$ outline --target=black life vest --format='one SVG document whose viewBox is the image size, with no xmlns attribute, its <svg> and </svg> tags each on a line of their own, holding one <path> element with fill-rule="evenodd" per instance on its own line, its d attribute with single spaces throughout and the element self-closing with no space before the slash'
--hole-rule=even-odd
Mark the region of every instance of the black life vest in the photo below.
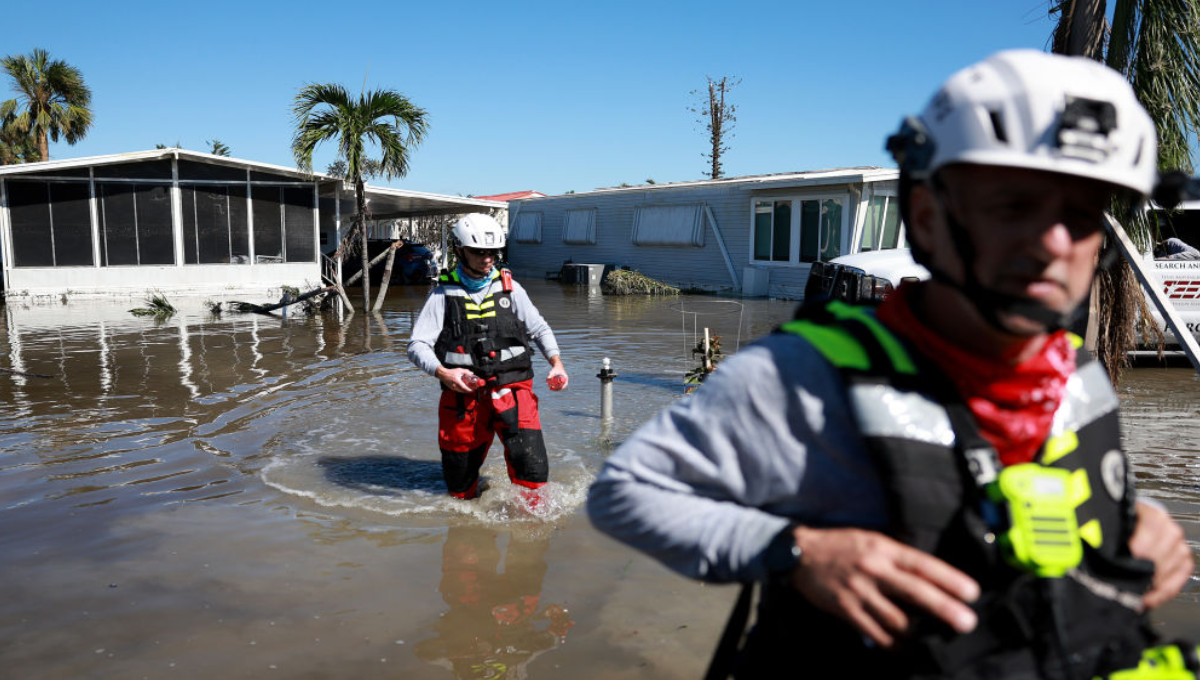
<svg viewBox="0 0 1200 680">
<path fill-rule="evenodd" d="M 873 310 L 837 303 L 805 308 L 778 330 L 805 338 L 842 374 L 854 414 L 889 499 L 890 535 L 953 564 L 979 581 L 984 595 L 973 606 L 981 621 L 973 633 L 961 635 L 928 616 L 911 611 L 917 633 L 892 652 L 871 649 L 851 626 L 810 606 L 793 588 L 781 583 L 769 584 L 760 603 L 758 622 L 742 658 L 750 662 L 738 676 L 754 677 L 756 664 L 772 655 L 771 649 L 791 638 L 790 654 L 799 638 L 824 661 L 817 666 L 843 677 L 1038 677 L 1089 678 L 1114 669 L 1133 667 L 1152 637 L 1141 610 L 1141 595 L 1152 579 L 1153 566 L 1128 554 L 1128 540 L 1135 524 L 1134 493 L 1124 453 L 1119 449 L 1118 401 L 1101 366 L 1079 348 L 1077 369 L 1067 383 L 1067 393 L 1054 418 L 1052 431 L 1035 460 L 1041 465 L 1069 470 L 1085 491 L 1075 510 L 1085 555 L 1079 565 L 1062 578 L 1041 578 L 1006 563 L 985 516 L 979 477 L 980 452 L 995 451 L 979 433 L 973 416 L 944 376 L 913 353 L 873 317 Z"/>
<path fill-rule="evenodd" d="M 524 324 L 515 314 L 511 291 L 493 289 L 478 303 L 474 302 L 459 279 L 457 270 L 440 276 L 439 282 L 445 293 L 445 311 L 442 330 L 434 345 L 434 351 L 439 361 L 448 368 L 469 368 L 476 375 L 500 385 L 504 385 L 531 379 L 533 375 L 530 345 Z"/>
</svg>

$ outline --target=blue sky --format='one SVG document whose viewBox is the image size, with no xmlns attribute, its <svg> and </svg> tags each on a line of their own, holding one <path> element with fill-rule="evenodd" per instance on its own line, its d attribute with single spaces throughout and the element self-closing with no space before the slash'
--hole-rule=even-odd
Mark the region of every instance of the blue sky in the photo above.
<svg viewBox="0 0 1200 680">
<path fill-rule="evenodd" d="M 236 157 L 290 166 L 291 102 L 298 88 L 309 82 L 340 82 L 355 93 L 363 88 L 396 88 L 430 113 L 430 135 L 412 156 L 412 172 L 391 186 L 448 194 L 481 195 L 532 188 L 550 194 L 628 183 L 680 181 L 702 178 L 707 137 L 688 109 L 707 76 L 739 76 L 743 82 L 730 95 L 739 116 L 725 161 L 726 176 L 890 163 L 881 146 L 905 113 L 916 112 L 946 75 L 1001 48 L 1045 48 L 1051 27 L 1046 0 L 983 2 L 940 0 L 829 2 L 548 3 L 330 2 L 90 2 L 22 3 L 4 2 L 5 35 L 0 54 L 18 54 L 39 47 L 81 69 L 93 92 L 94 128 L 77 145 L 51 144 L 52 159 L 151 149 L 157 142 L 203 150 L 211 137 L 225 142 Z M 334 157 L 332 145 L 319 149 L 314 166 L 323 170 Z"/>
</svg>

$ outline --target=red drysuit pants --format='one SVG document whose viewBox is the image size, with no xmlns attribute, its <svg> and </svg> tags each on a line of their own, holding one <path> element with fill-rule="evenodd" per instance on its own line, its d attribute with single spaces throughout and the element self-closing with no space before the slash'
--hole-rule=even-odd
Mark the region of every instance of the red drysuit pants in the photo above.
<svg viewBox="0 0 1200 680">
<path fill-rule="evenodd" d="M 548 480 L 548 462 L 538 414 L 538 400 L 532 389 L 532 379 L 499 387 L 487 386 L 471 394 L 464 394 L 448 390 L 443 391 L 439 405 L 439 446 L 441 451 L 443 474 L 449 493 L 453 496 L 466 499 L 474 498 L 478 492 L 479 472 L 495 435 L 499 435 L 503 445 L 509 478 L 515 484 L 531 489 L 541 487 Z"/>
</svg>

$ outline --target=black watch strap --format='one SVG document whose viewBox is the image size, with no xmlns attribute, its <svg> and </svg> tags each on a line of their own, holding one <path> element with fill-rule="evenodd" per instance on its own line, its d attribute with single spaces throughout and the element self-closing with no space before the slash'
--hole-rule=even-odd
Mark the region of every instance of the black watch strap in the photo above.
<svg viewBox="0 0 1200 680">
<path fill-rule="evenodd" d="M 790 523 L 773 538 L 764 551 L 763 555 L 764 565 L 769 574 L 773 576 L 790 573 L 800 564 L 801 550 L 795 543 L 794 531 L 799 525 L 795 523 Z"/>
</svg>

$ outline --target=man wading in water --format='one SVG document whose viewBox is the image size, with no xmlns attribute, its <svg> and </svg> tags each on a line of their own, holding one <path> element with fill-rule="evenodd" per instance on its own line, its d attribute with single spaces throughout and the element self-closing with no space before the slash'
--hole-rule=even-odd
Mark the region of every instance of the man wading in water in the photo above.
<svg viewBox="0 0 1200 680">
<path fill-rule="evenodd" d="M 499 224 L 490 216 L 470 213 L 455 223 L 450 238 L 460 263 L 452 272 L 442 275 L 428 298 L 414 326 L 408 348 L 408 357 L 415 365 L 441 381 L 443 390 L 439 404 L 439 439 L 443 473 L 449 493 L 456 498 L 471 499 L 478 495 L 479 472 L 496 433 L 501 437 L 510 481 L 529 490 L 526 497 L 536 503 L 535 490 L 548 480 L 548 463 L 532 382 L 532 340 L 552 367 L 546 380 L 552 391 L 566 388 L 569 380 L 552 330 L 507 269 L 495 266 L 506 238 Z"/>
<path fill-rule="evenodd" d="M 1137 499 L 1120 441 L 1116 398 L 1103 371 L 1064 328 L 1090 288 L 1102 240 L 1104 213 L 1116 193 L 1141 201 L 1156 181 L 1156 130 L 1121 75 L 1091 60 L 1029 51 L 1002 52 L 949 78 L 921 116 L 909 118 L 888 144 L 900 165 L 900 205 L 915 259 L 931 271 L 931 281 L 904 284 L 876 310 L 833 302 L 802 307 L 794 320 L 729 360 L 696 392 L 639 430 L 611 457 L 589 493 L 589 513 L 598 528 L 697 579 L 765 583 L 757 619 L 736 662 L 715 670 L 745 678 L 797 674 L 817 678 L 1093 678 L 1134 666 L 1153 639 L 1143 612 L 1176 596 L 1192 572 L 1192 556 L 1179 526 L 1159 506 Z M 1186 674 L 1178 647 L 1154 651 Z"/>
</svg>

